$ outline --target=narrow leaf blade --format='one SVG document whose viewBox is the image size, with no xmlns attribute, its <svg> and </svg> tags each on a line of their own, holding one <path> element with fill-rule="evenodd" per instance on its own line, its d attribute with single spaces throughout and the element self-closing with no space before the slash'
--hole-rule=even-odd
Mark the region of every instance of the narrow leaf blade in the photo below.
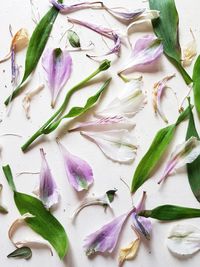
<svg viewBox="0 0 200 267">
<path fill-rule="evenodd" d="M 194 98 L 195 106 L 199 115 L 200 115 L 200 57 L 199 55 L 195 63 L 193 71 L 193 86 Z"/>
</svg>

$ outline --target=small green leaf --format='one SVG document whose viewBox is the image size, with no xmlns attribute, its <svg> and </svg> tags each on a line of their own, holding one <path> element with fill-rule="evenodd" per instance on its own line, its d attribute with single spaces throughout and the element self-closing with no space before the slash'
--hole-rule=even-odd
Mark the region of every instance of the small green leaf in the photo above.
<svg viewBox="0 0 200 267">
<path fill-rule="evenodd" d="M 144 210 L 139 213 L 140 216 L 146 217 L 148 218 L 149 217 L 163 221 L 167 221 L 192 218 L 200 217 L 200 209 L 196 209 L 185 207 L 176 206 L 172 205 L 161 205 L 163 206 L 159 206 L 151 210 Z"/>
<path fill-rule="evenodd" d="M 79 48 L 81 47 L 80 40 L 80 39 L 76 32 L 75 32 L 71 30 L 69 30 L 67 36 L 68 39 L 71 46 L 75 48 Z"/>
<path fill-rule="evenodd" d="M 156 167 L 159 163 L 164 154 L 168 147 L 174 135 L 177 126 L 184 120 L 188 117 L 189 113 L 189 106 L 185 111 L 180 114 L 176 122 L 176 123 L 161 129 L 158 132 L 154 138 L 152 143 L 149 148 L 147 152 L 141 160 L 135 171 L 132 182 L 131 191 L 133 193 L 147 180 L 149 179 L 151 174 Z"/>
<path fill-rule="evenodd" d="M 106 192 L 106 194 L 110 203 L 112 203 L 114 200 L 117 190 L 118 189 L 113 189 L 115 190 L 110 190 Z"/>
<path fill-rule="evenodd" d="M 193 70 L 193 87 L 194 97 L 194 101 L 196 109 L 197 109 L 198 115 L 200 115 L 200 55 L 199 55 L 195 63 Z"/>
<path fill-rule="evenodd" d="M 25 66 L 25 70 L 24 75 L 20 84 L 6 100 L 4 105 L 8 105 L 10 101 L 11 101 L 16 97 L 17 97 L 22 90 L 23 90 L 23 86 L 25 82 L 30 75 L 36 67 L 42 54 L 50 35 L 55 21 L 58 15 L 59 11 L 59 10 L 54 7 L 52 7 L 47 13 L 40 21 L 36 27 L 31 37 L 26 55 Z"/>
<path fill-rule="evenodd" d="M 55 249 L 61 259 L 63 259 L 66 254 L 68 250 L 68 239 L 64 228 L 54 216 L 46 209 L 41 201 L 36 198 L 26 194 L 21 193 L 16 191 L 16 188 L 14 184 L 13 177 L 11 172 L 4 171 L 10 168 L 8 164 L 7 166 L 3 167 L 3 171 L 12 190 L 14 190 L 14 200 L 17 207 L 21 215 L 26 214 L 24 213 L 29 213 L 34 216 L 25 220 L 28 225 L 38 234 L 48 241 Z"/>
<path fill-rule="evenodd" d="M 179 18 L 178 14 L 174 0 L 163 0 L 165 1 L 157 0 L 149 0 L 150 9 L 160 11 L 160 17 L 152 21 L 153 26 L 155 34 L 162 40 L 164 51 L 165 54 L 168 58 L 175 66 L 178 69 L 186 83 L 186 84 L 190 84 L 192 81 L 191 77 L 188 74 L 182 66 L 181 63 L 181 50 L 179 42 L 178 30 Z"/>
<path fill-rule="evenodd" d="M 18 248 L 7 256 L 8 258 L 12 258 L 25 259 L 27 260 L 31 258 L 32 256 L 32 252 L 30 248 L 28 247 L 21 247 L 23 248 Z"/>
<path fill-rule="evenodd" d="M 198 156 L 196 160 L 189 164 L 187 164 L 187 171 L 189 183 L 192 191 L 197 200 L 200 202 L 200 156 Z M 193 115 L 191 107 L 191 105 L 189 105 L 190 109 L 189 122 L 186 136 L 186 140 L 193 136 L 197 138 L 198 139 L 200 139 L 198 133 L 196 129 Z"/>
</svg>

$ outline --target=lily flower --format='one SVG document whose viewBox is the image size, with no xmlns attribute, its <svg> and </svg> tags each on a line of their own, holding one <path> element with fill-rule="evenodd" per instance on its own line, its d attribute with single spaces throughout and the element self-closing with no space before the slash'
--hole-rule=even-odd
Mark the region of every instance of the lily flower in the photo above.
<svg viewBox="0 0 200 267">
<path fill-rule="evenodd" d="M 51 106 L 54 107 L 55 105 L 56 100 L 61 90 L 64 86 L 70 77 L 72 69 L 72 59 L 67 50 L 63 51 L 59 48 L 55 48 L 57 49 L 48 49 L 46 50 L 42 59 L 42 64 L 44 69 L 46 73 L 48 83 L 51 94 L 52 101 L 51 102 Z"/>
<path fill-rule="evenodd" d="M 59 199 L 59 195 L 57 187 L 52 175 L 50 169 L 46 160 L 44 151 L 45 150 L 41 149 L 40 150 L 42 161 L 42 162 L 40 174 L 39 196 L 45 207 L 49 209 L 50 208 L 54 205 L 58 203 Z"/>
<path fill-rule="evenodd" d="M 63 156 L 65 169 L 70 185 L 77 191 L 88 190 L 89 186 L 94 182 L 93 172 L 92 169 L 88 163 L 84 160 L 76 156 L 71 154 L 61 143 L 57 140 L 62 156 Z"/>
<path fill-rule="evenodd" d="M 145 36 L 137 40 L 133 49 L 132 53 L 129 58 L 129 59 L 125 65 L 118 73 L 119 76 L 125 72 L 137 71 L 140 70 L 146 66 L 155 63 L 158 58 L 160 57 L 163 52 L 163 46 L 160 39 L 157 38 L 153 35 L 145 35 Z"/>
<path fill-rule="evenodd" d="M 195 137 L 191 137 L 191 138 L 181 144 L 177 146 L 176 147 L 174 151 L 171 155 L 169 160 L 166 165 L 164 172 L 161 178 L 158 183 L 159 184 L 163 181 L 165 181 L 170 174 L 174 171 L 180 168 L 189 163 L 192 163 L 200 154 L 200 141 Z"/>
</svg>

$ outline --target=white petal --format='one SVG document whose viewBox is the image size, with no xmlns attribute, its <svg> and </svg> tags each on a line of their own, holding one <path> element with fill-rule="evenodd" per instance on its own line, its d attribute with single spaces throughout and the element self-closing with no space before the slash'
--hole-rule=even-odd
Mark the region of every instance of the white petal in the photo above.
<svg viewBox="0 0 200 267">
<path fill-rule="evenodd" d="M 98 146 L 106 156 L 110 159 L 114 161 L 127 163 L 134 160 L 136 155 L 137 146 L 134 144 L 136 143 L 133 136 L 130 134 L 128 130 L 112 130 L 114 131 L 93 132 L 81 132 L 81 134 L 87 137 L 97 144 Z"/>
<path fill-rule="evenodd" d="M 136 79 L 138 80 L 133 80 L 130 82 L 126 84 L 126 86 L 121 94 L 108 104 L 107 108 L 106 108 L 95 115 L 100 116 L 114 116 L 119 115 L 127 117 L 131 117 L 135 115 L 137 112 L 143 108 L 146 101 L 146 96 L 143 94 L 141 89 L 142 83 L 141 79 Z"/>
<path fill-rule="evenodd" d="M 200 248 L 200 229 L 192 225 L 182 224 L 178 224 L 173 227 L 170 232 L 167 239 L 167 246 L 170 251 L 176 254 L 181 255 L 191 255 L 197 252 Z"/>
</svg>

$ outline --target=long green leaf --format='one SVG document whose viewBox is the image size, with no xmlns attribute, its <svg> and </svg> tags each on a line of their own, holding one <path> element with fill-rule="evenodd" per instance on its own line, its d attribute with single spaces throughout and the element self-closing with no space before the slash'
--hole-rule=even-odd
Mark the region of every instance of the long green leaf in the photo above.
<svg viewBox="0 0 200 267">
<path fill-rule="evenodd" d="M 178 29 L 179 19 L 178 14 L 174 0 L 149 0 L 150 9 L 156 10 L 160 11 L 160 17 L 152 21 L 155 34 L 161 39 L 163 44 L 165 54 L 174 65 L 178 69 L 186 83 L 186 84 L 190 84 L 192 81 L 191 77 L 188 74 L 182 66 L 181 63 L 181 50 L 179 42 Z"/>
<path fill-rule="evenodd" d="M 187 164 L 187 171 L 189 183 L 192 191 L 197 200 L 200 202 L 200 157 L 199 155 L 196 159 L 196 160 L 189 164 Z M 193 136 L 198 138 L 199 140 L 199 136 L 198 133 L 196 129 L 193 115 L 191 107 L 190 108 L 189 122 L 186 136 L 186 140 Z"/>
<path fill-rule="evenodd" d="M 11 100 L 12 100 L 22 91 L 24 83 L 36 67 L 45 47 L 53 27 L 53 25 L 56 19 L 59 12 L 55 7 L 52 7 L 47 13 L 40 21 L 36 27 L 31 37 L 26 55 L 25 66 L 25 70 L 24 75 L 20 84 L 6 100 L 4 105 L 8 105 Z"/>
<path fill-rule="evenodd" d="M 193 71 L 193 85 L 194 99 L 196 110 L 197 108 L 198 115 L 200 115 L 200 55 L 199 55 L 195 63 Z"/>
<path fill-rule="evenodd" d="M 159 206 L 151 210 L 143 210 L 138 214 L 144 217 L 149 217 L 164 221 L 169 221 L 173 220 L 186 219 L 191 218 L 200 217 L 200 209 L 197 209 L 185 207 L 176 206 L 172 205 L 161 205 L 163 206 Z"/>
<path fill-rule="evenodd" d="M 183 112 L 181 113 L 175 124 L 173 124 L 158 131 L 158 132 L 154 138 L 152 143 L 146 154 L 144 156 L 137 167 L 133 177 L 131 188 L 131 192 L 134 193 L 150 176 L 152 172 L 158 165 L 167 148 L 173 137 L 177 126 L 189 115 L 189 108 L 188 108 Z"/>
<path fill-rule="evenodd" d="M 41 201 L 36 198 L 26 194 L 22 193 L 16 191 L 16 187 L 11 185 L 14 184 L 12 173 L 5 170 L 10 170 L 9 165 L 2 167 L 7 180 L 13 191 L 14 188 L 14 200 L 17 207 L 21 215 L 28 213 L 32 214 L 34 217 L 25 219 L 26 221 L 30 228 L 31 228 L 49 242 L 55 249 L 61 259 L 63 259 L 66 254 L 68 250 L 68 239 L 65 231 L 63 227 L 55 217 L 46 209 Z"/>
<path fill-rule="evenodd" d="M 28 247 L 20 247 L 22 248 L 18 248 L 7 256 L 9 258 L 25 259 L 27 260 L 31 258 L 32 256 L 32 252 L 30 248 Z"/>
<path fill-rule="evenodd" d="M 59 125 L 62 120 L 68 118 L 74 118 L 79 116 L 83 114 L 88 111 L 88 110 L 94 106 L 99 99 L 103 92 L 108 86 L 111 80 L 111 78 L 107 80 L 106 80 L 99 91 L 94 95 L 89 98 L 88 99 L 83 107 L 74 107 L 65 115 L 57 121 L 52 123 L 52 124 L 43 130 L 44 135 L 45 134 L 48 134 L 56 129 Z"/>
</svg>

